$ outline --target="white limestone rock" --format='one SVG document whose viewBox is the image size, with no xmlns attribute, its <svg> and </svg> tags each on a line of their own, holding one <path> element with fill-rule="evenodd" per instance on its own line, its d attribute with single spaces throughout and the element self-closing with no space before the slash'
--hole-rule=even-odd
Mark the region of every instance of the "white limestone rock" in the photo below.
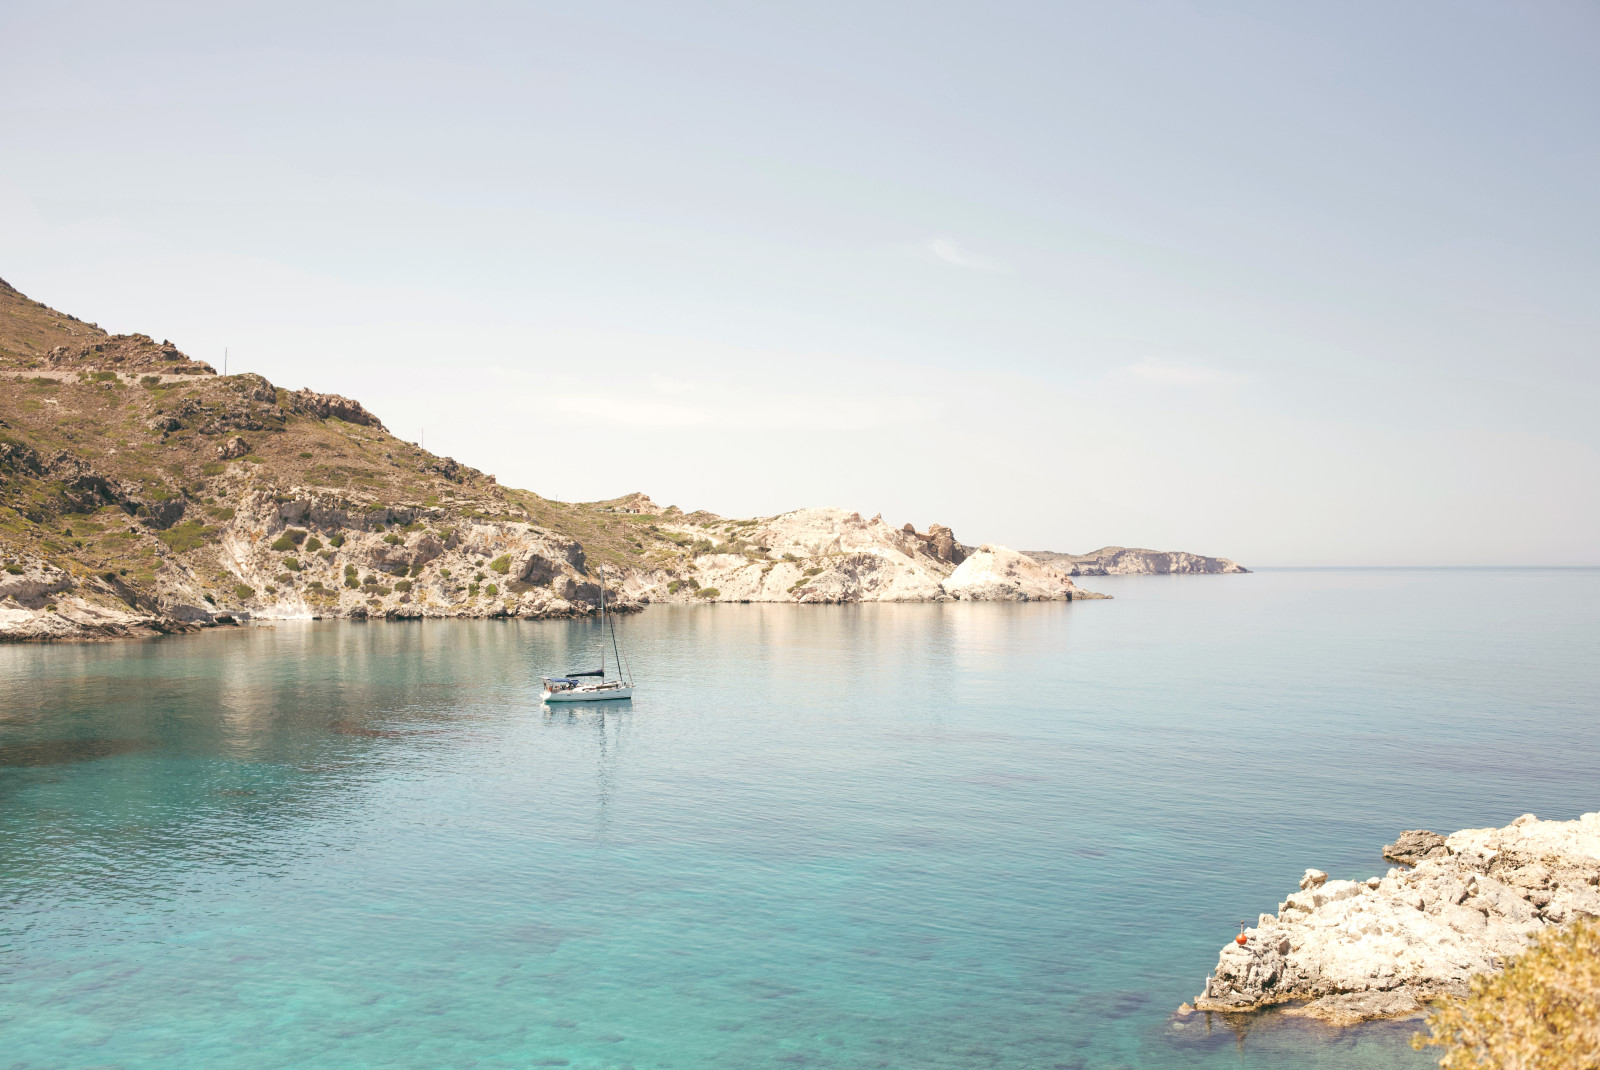
<svg viewBox="0 0 1600 1070">
<path fill-rule="evenodd" d="M 1300 889 L 1246 933 L 1246 944 L 1228 943 L 1194 1008 L 1201 1010 L 1244 1012 L 1283 1002 L 1312 1000 L 1306 1011 L 1331 1020 L 1392 1016 L 1440 995 L 1465 993 L 1471 976 L 1497 970 L 1544 928 L 1600 911 L 1600 813 L 1588 813 L 1573 821 L 1541 821 L 1528 814 L 1502 829 L 1466 829 L 1445 839 L 1448 854 L 1432 853 L 1411 870 L 1391 869 L 1386 876 L 1360 881 L 1326 880 L 1320 871 L 1308 870 Z"/>
<path fill-rule="evenodd" d="M 1079 589 L 1064 572 L 1004 547 L 987 545 L 974 549 L 958 544 L 949 528 L 933 523 L 925 533 L 908 524 L 895 528 L 876 515 L 870 519 L 837 508 L 810 508 L 738 525 L 739 535 L 722 543 L 739 551 L 697 555 L 691 577 L 665 577 L 646 595 L 653 601 L 682 601 L 838 603 L 872 601 L 907 602 L 959 600 L 1035 601 L 1106 597 Z M 684 523 L 682 533 L 690 537 L 701 530 Z"/>
<path fill-rule="evenodd" d="M 985 544 L 965 559 L 943 583 L 944 590 L 953 598 L 976 601 L 1039 601 L 1068 600 L 1087 596 L 1065 572 L 1006 547 L 995 544 Z"/>
</svg>

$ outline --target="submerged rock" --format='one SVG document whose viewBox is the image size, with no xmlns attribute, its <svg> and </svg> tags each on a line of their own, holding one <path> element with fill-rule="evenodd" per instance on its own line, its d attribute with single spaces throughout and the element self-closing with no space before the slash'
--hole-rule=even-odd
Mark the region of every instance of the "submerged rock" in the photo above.
<svg viewBox="0 0 1600 1070">
<path fill-rule="evenodd" d="M 1463 830 L 1448 837 L 1417 831 L 1405 833 L 1384 852 L 1390 857 L 1418 858 L 1417 866 L 1360 881 L 1328 880 L 1321 871 L 1308 870 L 1297 891 L 1245 932 L 1245 943 L 1227 943 L 1194 1006 L 1199 1010 L 1241 1012 L 1292 1001 L 1311 1001 L 1295 1012 L 1336 1022 L 1401 1015 L 1438 996 L 1465 994 L 1472 975 L 1496 971 L 1543 929 L 1586 915 L 1600 916 L 1600 813 L 1588 813 L 1573 821 L 1541 821 L 1527 814 L 1505 827 Z"/>
</svg>

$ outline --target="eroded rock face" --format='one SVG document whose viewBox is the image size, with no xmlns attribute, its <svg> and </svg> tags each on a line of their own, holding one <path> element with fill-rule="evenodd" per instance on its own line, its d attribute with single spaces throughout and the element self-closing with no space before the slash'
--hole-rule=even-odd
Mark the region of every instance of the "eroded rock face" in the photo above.
<svg viewBox="0 0 1600 1070">
<path fill-rule="evenodd" d="M 1415 868 L 1359 881 L 1318 879 L 1321 872 L 1309 870 L 1300 890 L 1279 904 L 1277 914 L 1262 914 L 1243 945 L 1228 943 L 1195 1006 L 1198 1010 L 1247 1011 L 1287 1001 L 1312 1000 L 1305 1011 L 1336 1020 L 1397 1015 L 1440 995 L 1464 993 L 1472 975 L 1495 971 L 1546 927 L 1600 912 L 1600 813 L 1589 813 L 1573 821 L 1541 821 L 1527 814 L 1504 828 L 1464 830 L 1446 838 L 1412 831 L 1389 848 L 1395 854 L 1421 858 Z"/>
<path fill-rule="evenodd" d="M 796 510 L 750 525 L 730 544 L 740 552 L 708 553 L 695 558 L 692 576 L 641 584 L 640 596 L 654 600 L 693 600 L 712 590 L 716 601 L 835 603 L 871 601 L 1025 601 L 1104 597 L 1078 588 L 1065 573 L 1004 547 L 989 544 L 975 551 L 958 543 L 950 529 L 936 524 L 921 534 L 910 523 L 896 529 L 876 515 L 870 519 L 834 507 Z"/>
<path fill-rule="evenodd" d="M 10 600 L 23 606 L 37 608 L 50 595 L 72 589 L 71 575 L 61 569 L 35 558 L 24 557 L 8 562 L 0 573 L 0 602 Z"/>
<path fill-rule="evenodd" d="M 383 429 L 381 422 L 357 401 L 335 394 L 316 393 L 306 388 L 288 394 L 288 407 L 293 411 L 320 419 L 335 418 L 351 423 Z"/>
<path fill-rule="evenodd" d="M 319 617 L 410 619 L 457 617 L 569 617 L 593 612 L 599 589 L 584 572 L 584 554 L 576 542 L 518 522 L 492 521 L 461 523 L 421 508 L 362 508 L 337 497 L 307 494 L 284 500 L 261 492 L 245 495 L 221 535 L 222 563 L 246 591 L 252 616 L 268 619 Z"/>
<path fill-rule="evenodd" d="M 208 364 L 188 357 L 169 341 L 157 343 L 146 334 L 103 335 L 79 344 L 56 346 L 47 353 L 46 362 L 51 368 L 92 369 L 109 369 L 128 374 L 215 375 L 215 370 Z"/>
<path fill-rule="evenodd" d="M 1434 857 L 1443 857 L 1448 855 L 1445 837 L 1427 830 L 1409 830 L 1401 832 L 1395 843 L 1384 846 L 1383 857 L 1388 860 L 1412 866 L 1427 858 Z"/>
</svg>

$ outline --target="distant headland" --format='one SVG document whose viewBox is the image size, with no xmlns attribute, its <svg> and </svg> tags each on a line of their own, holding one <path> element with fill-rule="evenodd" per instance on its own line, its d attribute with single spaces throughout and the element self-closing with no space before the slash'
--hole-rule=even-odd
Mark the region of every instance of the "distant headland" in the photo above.
<svg viewBox="0 0 1600 1070">
<path fill-rule="evenodd" d="M 1076 586 L 1073 576 L 1247 571 L 1223 558 L 1111 547 L 1084 556 L 964 544 L 939 523 L 922 530 L 839 509 L 811 508 L 746 520 L 659 506 L 642 493 L 594 503 L 563 503 L 499 484 L 491 475 L 400 440 L 356 400 L 309 390 L 285 390 L 252 373 L 219 377 L 214 368 L 146 335 L 117 335 L 32 300 L 0 282 L 0 640 L 136 637 L 260 619 L 312 618 L 566 617 L 590 614 L 598 601 L 597 563 L 623 610 L 661 602 L 1041 601 L 1105 598 Z"/>
</svg>

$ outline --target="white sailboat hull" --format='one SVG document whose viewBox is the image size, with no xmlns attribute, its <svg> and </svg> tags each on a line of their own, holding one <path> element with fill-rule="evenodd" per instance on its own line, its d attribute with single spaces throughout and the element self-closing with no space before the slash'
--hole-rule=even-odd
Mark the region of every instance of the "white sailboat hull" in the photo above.
<svg viewBox="0 0 1600 1070">
<path fill-rule="evenodd" d="M 630 685 L 594 685 L 556 691 L 545 690 L 542 695 L 542 700 L 547 703 L 564 702 L 582 702 L 601 701 L 631 698 L 634 688 Z"/>
</svg>

